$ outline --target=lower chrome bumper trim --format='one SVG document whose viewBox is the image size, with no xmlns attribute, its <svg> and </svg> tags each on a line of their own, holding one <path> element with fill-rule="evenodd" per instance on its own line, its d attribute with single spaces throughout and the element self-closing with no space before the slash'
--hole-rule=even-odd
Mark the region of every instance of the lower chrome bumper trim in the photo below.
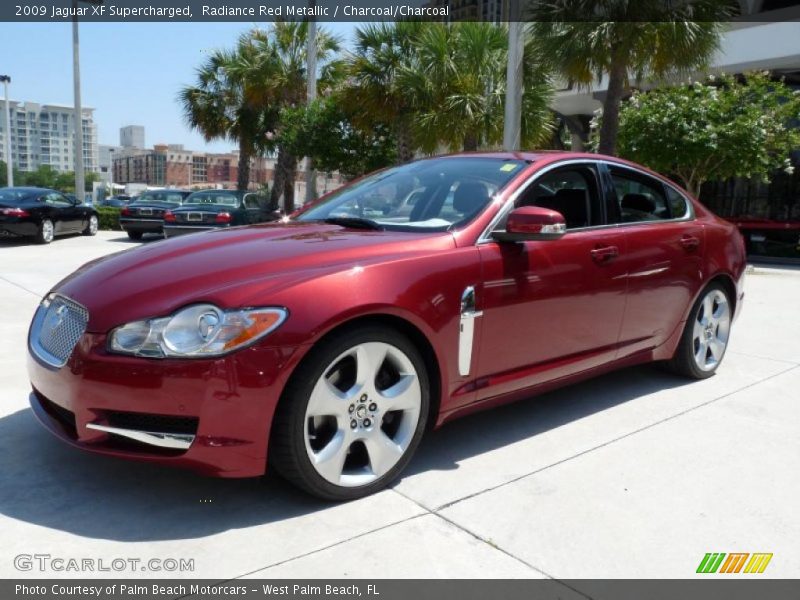
<svg viewBox="0 0 800 600">
<path fill-rule="evenodd" d="M 177 434 L 157 432 L 150 432 L 112 427 L 93 423 L 86 424 L 86 428 L 101 431 L 135 440 L 150 445 L 166 448 L 185 450 L 189 448 L 194 440 L 195 436 L 190 434 Z"/>
</svg>

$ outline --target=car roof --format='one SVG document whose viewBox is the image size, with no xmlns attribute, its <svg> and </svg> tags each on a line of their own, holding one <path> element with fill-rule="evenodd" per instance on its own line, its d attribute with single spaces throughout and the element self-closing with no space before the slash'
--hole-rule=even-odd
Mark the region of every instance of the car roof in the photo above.
<svg viewBox="0 0 800 600">
<path fill-rule="evenodd" d="M 14 187 L 5 187 L 0 189 L 13 191 L 31 194 L 46 192 L 56 192 L 56 190 L 49 188 L 34 187 L 24 186 L 16 186 Z"/>
</svg>

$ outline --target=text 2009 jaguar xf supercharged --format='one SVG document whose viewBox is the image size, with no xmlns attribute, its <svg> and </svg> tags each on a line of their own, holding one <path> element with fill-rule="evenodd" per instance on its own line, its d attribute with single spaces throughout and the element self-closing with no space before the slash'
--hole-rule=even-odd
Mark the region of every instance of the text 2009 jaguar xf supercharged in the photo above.
<svg viewBox="0 0 800 600">
<path fill-rule="evenodd" d="M 138 248 L 89 263 L 54 287 L 36 312 L 29 335 L 29 367 L 34 411 L 47 428 L 66 441 L 92 452 L 179 466 L 222 477 L 258 476 L 271 468 L 311 493 L 336 500 L 357 497 L 385 487 L 405 468 L 426 430 L 473 410 L 523 398 L 615 368 L 661 360 L 677 372 L 696 379 L 711 376 L 723 359 L 735 315 L 741 310 L 745 255 L 741 235 L 666 179 L 636 165 L 603 156 L 560 153 L 485 153 L 433 158 L 378 172 L 334 193 L 285 222 L 213 231 Z"/>
</svg>

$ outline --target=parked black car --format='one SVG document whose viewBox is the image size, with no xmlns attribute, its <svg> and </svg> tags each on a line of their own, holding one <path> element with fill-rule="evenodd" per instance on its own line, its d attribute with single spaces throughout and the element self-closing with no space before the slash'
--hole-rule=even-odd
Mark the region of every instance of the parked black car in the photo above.
<svg viewBox="0 0 800 600">
<path fill-rule="evenodd" d="M 227 190 L 206 190 L 193 193 L 185 199 L 180 207 L 167 212 L 164 217 L 164 233 L 167 238 L 194 232 L 219 228 L 273 221 L 281 218 L 281 213 L 269 206 L 267 197 L 257 193 Z"/>
<path fill-rule="evenodd" d="M 55 236 L 73 233 L 82 233 L 86 235 L 96 235 L 98 228 L 98 214 L 92 207 L 67 198 L 64 194 L 51 189 L 27 187 L 0 188 L 0 237 L 33 237 L 40 243 L 46 244 L 51 242 Z"/>
<path fill-rule="evenodd" d="M 132 240 L 140 240 L 145 233 L 163 234 L 163 219 L 166 211 L 179 207 L 182 203 L 192 192 L 188 190 L 170 189 L 145 191 L 129 204 L 121 209 L 119 222 L 121 226 Z"/>
</svg>

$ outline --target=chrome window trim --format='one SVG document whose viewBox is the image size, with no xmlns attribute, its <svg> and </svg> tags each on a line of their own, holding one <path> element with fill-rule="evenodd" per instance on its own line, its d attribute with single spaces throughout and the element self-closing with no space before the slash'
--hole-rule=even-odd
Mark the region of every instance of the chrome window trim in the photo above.
<svg viewBox="0 0 800 600">
<path fill-rule="evenodd" d="M 579 228 L 567 229 L 565 235 L 575 232 L 580 232 L 584 231 L 666 223 L 670 223 L 695 220 L 695 215 L 693 205 L 689 197 L 672 183 L 661 180 L 646 172 L 631 166 L 602 159 L 582 158 L 584 159 L 571 159 L 549 165 L 531 176 L 506 202 L 478 238 L 476 245 L 497 242 L 490 235 L 497 225 L 512 209 L 519 196 L 524 192 L 543 175 L 557 168 L 573 165 L 590 164 L 597 168 L 601 165 L 608 167 L 612 166 L 629 170 L 646 177 L 660 182 L 670 187 L 684 198 L 687 204 L 687 212 L 683 217 L 626 223 L 613 223 Z"/>
</svg>

